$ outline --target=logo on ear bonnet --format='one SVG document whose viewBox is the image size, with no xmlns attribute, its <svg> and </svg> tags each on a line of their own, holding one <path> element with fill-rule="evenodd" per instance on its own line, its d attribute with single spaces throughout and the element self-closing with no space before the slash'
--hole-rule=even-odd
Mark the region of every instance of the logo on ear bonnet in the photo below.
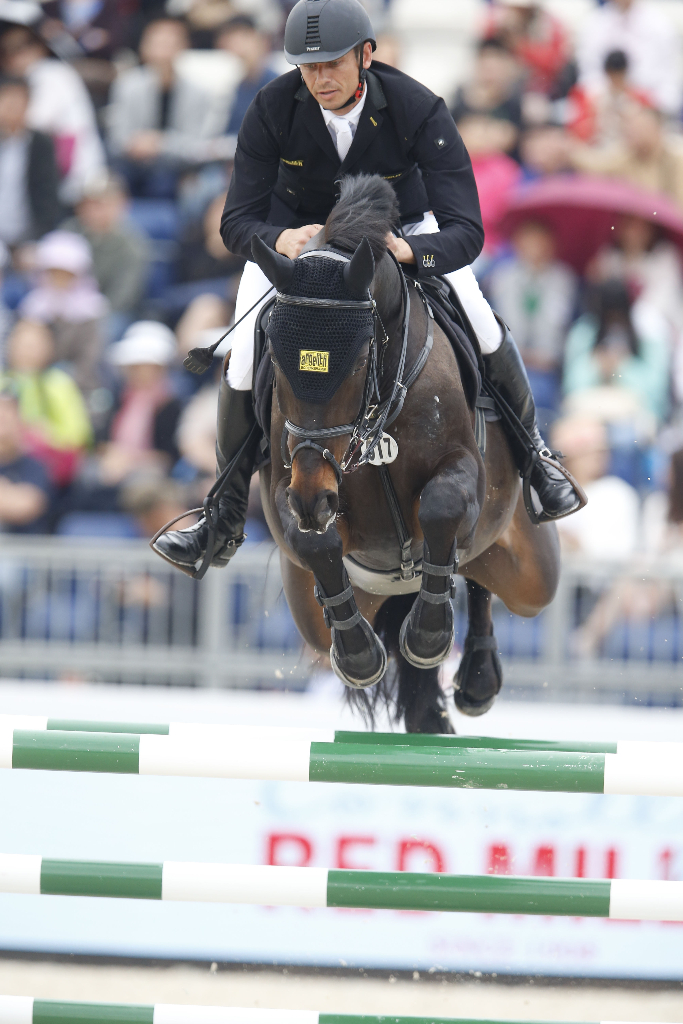
<svg viewBox="0 0 683 1024">
<path fill-rule="evenodd" d="M 329 373 L 329 351 L 304 350 L 300 350 L 299 369 L 301 371 L 324 373 Z"/>
</svg>

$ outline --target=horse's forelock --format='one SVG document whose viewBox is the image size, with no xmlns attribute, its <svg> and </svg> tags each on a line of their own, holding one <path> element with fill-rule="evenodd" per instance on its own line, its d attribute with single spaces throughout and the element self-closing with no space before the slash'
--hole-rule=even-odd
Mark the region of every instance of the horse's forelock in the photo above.
<svg viewBox="0 0 683 1024">
<path fill-rule="evenodd" d="M 324 242 L 332 247 L 353 252 L 365 236 L 368 240 L 377 264 L 387 252 L 387 235 L 397 225 L 399 218 L 398 202 L 392 186 L 379 175 L 360 174 L 356 176 L 345 176 L 341 181 L 339 200 L 329 215 L 324 228 Z"/>
</svg>

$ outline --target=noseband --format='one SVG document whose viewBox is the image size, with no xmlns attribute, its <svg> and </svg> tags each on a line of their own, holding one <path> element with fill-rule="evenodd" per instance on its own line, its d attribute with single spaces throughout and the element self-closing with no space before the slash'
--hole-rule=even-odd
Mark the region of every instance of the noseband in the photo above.
<svg viewBox="0 0 683 1024">
<path fill-rule="evenodd" d="M 302 427 L 286 419 L 281 440 L 281 454 L 284 467 L 290 469 L 297 454 L 306 449 L 316 451 L 333 467 L 339 487 L 344 475 L 352 472 L 369 462 L 383 432 L 400 414 L 408 389 L 423 368 L 432 346 L 433 336 L 433 319 L 431 310 L 418 283 L 414 282 L 429 314 L 427 340 L 408 377 L 403 380 L 408 342 L 410 315 L 410 299 L 406 278 L 394 256 L 390 254 L 396 264 L 401 282 L 403 311 L 401 352 L 390 396 L 381 402 L 378 368 L 389 340 L 374 299 L 360 300 L 339 300 L 293 296 L 277 292 L 277 303 L 317 308 L 372 309 L 374 328 L 370 342 L 363 396 L 358 414 L 353 422 L 324 428 Z M 343 458 L 339 463 L 324 442 L 345 435 L 351 436 Z M 300 254 L 300 258 L 315 256 L 350 263 L 350 258 L 340 253 L 328 250 L 314 250 Z M 288 447 L 288 434 L 301 439 L 290 453 Z M 382 331 L 381 348 L 382 354 L 378 362 L 378 324 Z"/>
</svg>

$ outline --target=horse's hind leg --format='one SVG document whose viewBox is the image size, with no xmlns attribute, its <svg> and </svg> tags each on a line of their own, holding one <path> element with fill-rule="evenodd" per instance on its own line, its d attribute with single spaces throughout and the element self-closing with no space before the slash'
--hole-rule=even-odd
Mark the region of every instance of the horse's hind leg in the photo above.
<svg viewBox="0 0 683 1024">
<path fill-rule="evenodd" d="M 472 580 L 467 579 L 467 588 L 469 624 L 461 662 L 454 680 L 454 698 L 456 706 L 462 713 L 472 716 L 478 716 L 489 710 L 502 686 L 502 668 L 498 655 L 491 614 L 491 592 Z"/>
</svg>

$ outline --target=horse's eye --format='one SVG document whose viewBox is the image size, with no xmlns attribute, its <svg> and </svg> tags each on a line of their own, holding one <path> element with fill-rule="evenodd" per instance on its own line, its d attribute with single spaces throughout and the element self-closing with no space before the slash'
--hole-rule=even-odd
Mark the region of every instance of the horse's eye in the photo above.
<svg viewBox="0 0 683 1024">
<path fill-rule="evenodd" d="M 367 357 L 363 357 L 359 359 L 354 370 L 354 374 L 359 372 L 366 367 L 367 363 Z"/>
</svg>

